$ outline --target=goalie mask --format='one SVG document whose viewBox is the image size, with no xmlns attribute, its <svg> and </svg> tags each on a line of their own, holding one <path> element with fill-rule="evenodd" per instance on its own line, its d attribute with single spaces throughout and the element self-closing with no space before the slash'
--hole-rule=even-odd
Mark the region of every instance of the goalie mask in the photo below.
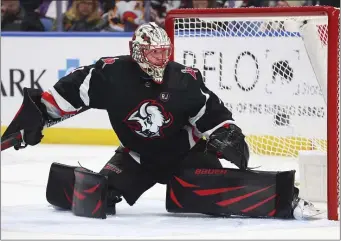
<svg viewBox="0 0 341 241">
<path fill-rule="evenodd" d="M 169 60 L 171 53 L 172 49 L 172 45 L 168 36 L 164 29 L 158 26 L 153 22 L 141 25 L 137 28 L 132 39 L 130 42 L 130 52 L 132 57 L 149 76 L 151 76 L 156 83 L 161 84 L 163 81 L 163 76 L 165 68 Z"/>
</svg>

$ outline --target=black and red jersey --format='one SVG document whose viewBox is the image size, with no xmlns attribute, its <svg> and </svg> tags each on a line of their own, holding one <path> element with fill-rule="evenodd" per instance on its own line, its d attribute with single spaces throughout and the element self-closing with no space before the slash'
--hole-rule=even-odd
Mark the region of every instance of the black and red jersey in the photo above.
<svg viewBox="0 0 341 241">
<path fill-rule="evenodd" d="M 121 143 L 138 162 L 141 160 L 158 162 L 180 158 L 185 155 L 188 151 L 200 138 L 209 136 L 212 132 L 226 123 L 233 123 L 233 118 L 231 113 L 217 96 L 205 86 L 200 71 L 194 68 L 190 68 L 175 62 L 169 62 L 165 70 L 163 84 L 156 84 L 148 75 L 143 72 L 138 64 L 132 60 L 130 56 L 103 57 L 92 65 L 79 67 L 68 75 L 60 79 L 47 93 L 52 96 L 59 109 L 65 113 L 74 111 L 84 106 L 99 109 L 103 109 L 107 111 L 111 124 Z M 54 112 L 48 106 L 49 113 Z"/>
</svg>

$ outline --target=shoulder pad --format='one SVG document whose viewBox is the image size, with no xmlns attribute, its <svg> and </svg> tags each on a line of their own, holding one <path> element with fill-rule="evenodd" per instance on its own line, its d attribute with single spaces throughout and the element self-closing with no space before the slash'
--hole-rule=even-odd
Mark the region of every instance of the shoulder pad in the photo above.
<svg viewBox="0 0 341 241">
<path fill-rule="evenodd" d="M 131 60 L 130 56 L 115 56 L 113 57 L 103 57 L 98 60 L 96 64 L 96 65 L 100 65 L 102 69 L 108 65 L 111 65 L 124 62 L 131 62 Z"/>
<path fill-rule="evenodd" d="M 181 72 L 184 74 L 188 74 L 193 78 L 191 79 L 197 80 L 198 78 L 198 74 L 199 70 L 195 68 L 187 67 L 183 67 L 185 68 L 181 69 Z"/>
<path fill-rule="evenodd" d="M 168 79 L 168 83 L 169 87 L 174 88 L 183 89 L 187 88 L 188 85 L 190 81 L 196 80 L 201 76 L 199 71 L 198 69 L 185 66 L 179 63 L 173 62 L 169 62 L 166 69 L 165 74 L 166 78 Z"/>
</svg>

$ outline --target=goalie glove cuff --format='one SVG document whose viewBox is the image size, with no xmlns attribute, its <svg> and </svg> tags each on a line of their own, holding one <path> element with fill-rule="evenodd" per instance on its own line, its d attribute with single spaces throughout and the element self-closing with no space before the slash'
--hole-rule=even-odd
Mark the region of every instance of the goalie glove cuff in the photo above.
<svg viewBox="0 0 341 241">
<path fill-rule="evenodd" d="M 248 146 L 245 141 L 245 137 L 240 128 L 233 124 L 228 124 L 219 128 L 213 132 L 210 136 L 207 144 L 207 148 L 209 151 L 217 153 L 218 155 L 234 164 L 239 168 L 244 170 L 248 168 L 249 152 Z"/>
</svg>

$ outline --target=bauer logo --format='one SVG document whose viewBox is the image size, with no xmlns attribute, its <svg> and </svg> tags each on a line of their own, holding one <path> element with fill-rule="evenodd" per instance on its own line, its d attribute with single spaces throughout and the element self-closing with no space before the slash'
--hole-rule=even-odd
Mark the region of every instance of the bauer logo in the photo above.
<svg viewBox="0 0 341 241">
<path fill-rule="evenodd" d="M 227 172 L 227 170 L 223 169 L 195 169 L 195 175 L 225 175 Z"/>
<path fill-rule="evenodd" d="M 118 174 L 119 174 L 123 171 L 121 169 L 114 165 L 110 163 L 109 163 L 103 168 L 111 171 L 112 171 Z"/>
</svg>

